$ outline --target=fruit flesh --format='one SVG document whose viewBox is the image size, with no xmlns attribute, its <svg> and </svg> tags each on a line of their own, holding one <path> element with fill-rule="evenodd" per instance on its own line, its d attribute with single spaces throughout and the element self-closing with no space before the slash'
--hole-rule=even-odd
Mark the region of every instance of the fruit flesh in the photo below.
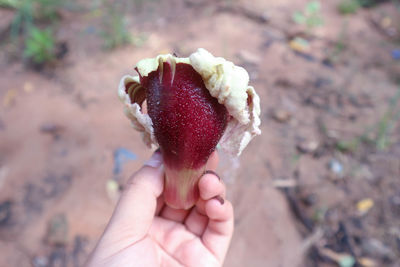
<svg viewBox="0 0 400 267">
<path fill-rule="evenodd" d="M 163 156 L 166 173 L 166 182 L 164 192 L 164 198 L 169 205 L 178 208 L 189 208 L 197 202 L 198 194 L 197 182 L 204 171 L 206 162 L 218 143 L 224 132 L 228 119 L 228 114 L 224 105 L 218 103 L 217 99 L 211 96 L 204 84 L 202 77 L 196 72 L 190 64 L 180 63 L 160 62 L 158 69 L 151 72 L 146 76 L 140 78 L 141 85 L 146 89 L 146 93 L 148 114 L 152 121 L 155 135 Z"/>
</svg>

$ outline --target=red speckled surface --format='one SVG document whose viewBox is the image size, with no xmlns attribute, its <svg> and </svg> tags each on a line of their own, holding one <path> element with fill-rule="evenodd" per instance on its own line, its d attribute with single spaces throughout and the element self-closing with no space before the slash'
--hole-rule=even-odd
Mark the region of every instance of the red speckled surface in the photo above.
<svg viewBox="0 0 400 267">
<path fill-rule="evenodd" d="M 183 63 L 176 64 L 175 74 L 173 74 L 172 69 L 169 63 L 165 62 L 162 69 L 159 67 L 157 71 L 153 71 L 147 76 L 141 78 L 142 85 L 147 88 L 147 103 L 148 113 L 152 120 L 156 138 L 162 151 L 165 163 L 171 167 L 182 168 L 197 168 L 205 164 L 208 158 L 215 148 L 222 135 L 227 123 L 228 115 L 225 107 L 218 103 L 217 99 L 213 98 L 205 86 L 201 76 L 195 71 L 191 65 Z"/>
</svg>

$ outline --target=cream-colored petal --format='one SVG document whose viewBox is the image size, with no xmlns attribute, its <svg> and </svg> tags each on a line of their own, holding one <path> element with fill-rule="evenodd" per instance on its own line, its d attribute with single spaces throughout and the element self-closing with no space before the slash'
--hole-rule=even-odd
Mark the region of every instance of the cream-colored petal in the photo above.
<svg viewBox="0 0 400 267">
<path fill-rule="evenodd" d="M 174 56 L 170 54 L 166 54 L 164 55 L 159 55 L 155 58 L 150 58 L 144 59 L 138 62 L 136 66 L 138 70 L 138 71 L 142 77 L 146 76 L 151 72 L 157 70 L 160 63 L 161 62 L 170 62 L 173 67 L 177 63 L 183 63 L 190 64 L 189 58 L 179 58 Z"/>
<path fill-rule="evenodd" d="M 141 112 L 141 107 L 136 103 L 131 103 L 130 97 L 126 92 L 126 85 L 131 82 L 135 83 L 140 84 L 139 80 L 139 76 L 131 77 L 133 76 L 126 75 L 121 79 L 118 90 L 118 94 L 119 98 L 124 104 L 124 113 L 131 121 L 133 128 L 140 132 L 143 140 L 148 147 L 152 147 L 152 145 L 157 145 L 157 142 L 155 138 L 151 119 L 148 115 Z"/>
<path fill-rule="evenodd" d="M 250 112 L 250 116 L 249 123 L 245 124 L 241 124 L 237 119 L 231 119 L 228 123 L 227 128 L 219 143 L 219 147 L 229 154 L 235 155 L 239 156 L 254 136 L 262 134 L 259 128 L 260 124 L 259 113 L 260 115 L 259 103 L 260 101 L 258 96 L 255 92 L 253 87 L 249 86 L 247 92 L 249 97 L 250 103 L 249 108 Z"/>
<path fill-rule="evenodd" d="M 206 86 L 212 96 L 218 99 L 219 103 L 224 104 L 232 118 L 229 122 L 226 130 L 219 144 L 221 148 L 230 153 L 236 155 L 240 155 L 243 150 L 255 135 L 261 135 L 260 124 L 260 100 L 253 87 L 248 85 L 249 80 L 249 76 L 246 70 L 240 67 L 236 66 L 231 62 L 219 57 L 215 57 L 204 49 L 200 48 L 190 56 L 191 63 L 195 70 L 202 76 Z"/>
<path fill-rule="evenodd" d="M 230 115 L 243 124 L 249 123 L 249 115 L 247 105 L 247 89 L 249 80 L 249 76 L 246 70 L 240 67 L 236 66 L 231 62 L 219 57 L 215 57 L 204 49 L 200 48 L 197 52 L 193 53 L 190 57 L 191 64 L 198 73 L 202 76 L 206 86 L 212 96 L 218 99 L 219 103 L 225 105 Z"/>
</svg>

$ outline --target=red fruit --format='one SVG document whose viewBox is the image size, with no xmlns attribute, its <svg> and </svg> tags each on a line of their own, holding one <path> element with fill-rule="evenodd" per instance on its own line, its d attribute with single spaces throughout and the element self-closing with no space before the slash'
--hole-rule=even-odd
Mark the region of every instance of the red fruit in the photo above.
<svg viewBox="0 0 400 267">
<path fill-rule="evenodd" d="M 165 182 L 164 197 L 167 204 L 175 208 L 182 208 L 187 209 L 193 206 L 199 198 L 197 184 L 199 179 L 204 172 L 207 160 L 216 147 L 225 130 L 229 115 L 224 105 L 218 103 L 217 99 L 211 96 L 203 81 L 202 77 L 196 72 L 190 64 L 164 62 L 159 65 L 157 70 L 151 72 L 145 77 L 140 76 L 140 83 L 146 89 L 147 109 L 153 124 L 154 134 L 160 147 L 164 160 L 166 176 Z"/>
</svg>

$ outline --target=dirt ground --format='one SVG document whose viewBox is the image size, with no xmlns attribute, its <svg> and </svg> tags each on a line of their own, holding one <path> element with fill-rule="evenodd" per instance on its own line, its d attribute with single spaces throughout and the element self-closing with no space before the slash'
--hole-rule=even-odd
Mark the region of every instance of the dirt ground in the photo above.
<svg viewBox="0 0 400 267">
<path fill-rule="evenodd" d="M 68 44 L 68 54 L 54 65 L 37 71 L 10 57 L 5 43 L 0 46 L 0 266 L 81 266 L 101 235 L 115 205 L 116 196 L 110 188 L 110 181 L 116 181 L 121 185 L 152 154 L 142 142 L 138 133 L 131 128 L 117 97 L 117 86 L 123 74 L 134 74 L 133 67 L 138 60 L 162 53 L 175 53 L 186 57 L 200 46 L 216 55 L 224 57 L 246 68 L 250 72 L 251 83 L 261 97 L 262 113 L 262 135 L 254 139 L 238 160 L 222 154 L 219 172 L 227 184 L 228 196 L 235 208 L 235 234 L 224 266 L 283 266 L 400 266 L 400 63 L 391 52 L 399 49 L 400 16 L 396 1 L 384 3 L 368 9 L 359 9 L 356 14 L 346 16 L 339 14 L 336 7 L 339 1 L 323 1 L 321 13 L 324 21 L 322 26 L 309 29 L 294 23 L 291 18 L 294 12 L 303 9 L 307 1 L 272 0 L 268 1 L 151 1 L 126 12 L 132 35 L 143 34 L 146 38 L 141 46 L 128 46 L 109 51 L 102 50 L 100 38 L 91 30 L 98 27 L 99 17 L 92 11 L 63 10 L 56 37 Z M 119 173 L 115 172 L 117 154 L 121 148 L 129 150 L 133 159 L 125 163 Z M 0 30 L 8 23 L 13 11 L 0 9 Z M 293 40 L 300 36 L 308 42 L 299 48 Z"/>
</svg>

